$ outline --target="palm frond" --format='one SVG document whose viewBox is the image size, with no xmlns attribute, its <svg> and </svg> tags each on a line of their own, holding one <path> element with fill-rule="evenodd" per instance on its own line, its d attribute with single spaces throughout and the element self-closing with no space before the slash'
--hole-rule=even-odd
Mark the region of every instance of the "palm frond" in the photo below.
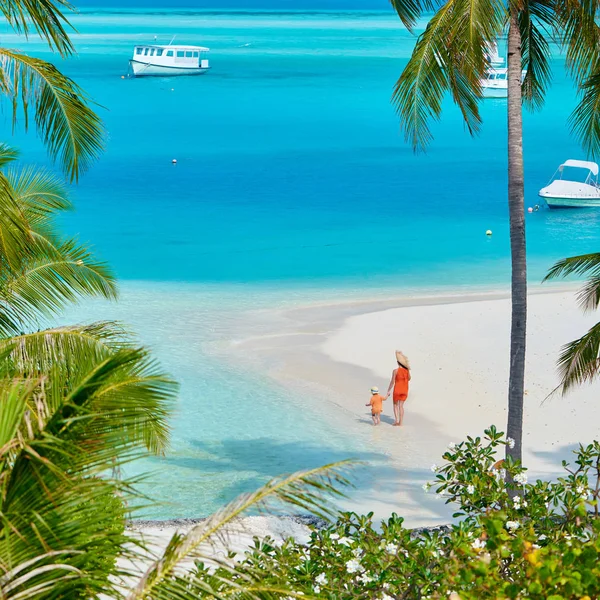
<svg viewBox="0 0 600 600">
<path fill-rule="evenodd" d="M 273 480 L 255 492 L 243 495 L 196 526 L 185 536 L 175 533 L 163 555 L 150 566 L 136 587 L 128 597 L 128 600 L 139 600 L 147 598 L 158 598 L 189 599 L 194 597 L 194 589 L 182 589 L 181 581 L 177 578 L 182 562 L 191 558 L 206 559 L 207 547 L 211 547 L 217 541 L 227 544 L 227 527 L 232 525 L 239 516 L 250 509 L 259 510 L 273 504 L 278 505 L 284 504 L 328 518 L 337 512 L 327 499 L 341 495 L 340 487 L 350 484 L 342 472 L 351 464 L 346 461 L 294 474 L 285 478 Z"/>
<path fill-rule="evenodd" d="M 70 210 L 74 207 L 68 198 L 66 188 L 62 181 L 51 172 L 32 166 L 18 169 L 12 168 L 6 171 L 5 176 L 13 192 L 13 196 L 21 208 L 30 225 L 34 230 L 39 231 L 39 227 L 55 217 L 61 212 Z"/>
<path fill-rule="evenodd" d="M 28 36 L 33 31 L 45 40 L 51 48 L 57 50 L 63 57 L 72 53 L 73 48 L 66 30 L 70 25 L 63 11 L 74 9 L 73 5 L 65 0 L 0 0 L 0 12 L 14 32 Z"/>
<path fill-rule="evenodd" d="M 562 0 L 553 4 L 556 25 L 561 33 L 562 45 L 566 47 L 566 53 L 565 62 L 568 72 L 574 77 L 576 82 L 581 85 L 598 69 L 598 53 L 597 49 L 600 43 L 600 28 L 597 22 L 597 15 L 598 7 L 595 0 Z"/>
<path fill-rule="evenodd" d="M 0 142 L 0 168 L 3 168 L 10 163 L 18 159 L 19 155 L 19 151 L 5 143 Z"/>
<path fill-rule="evenodd" d="M 86 247 L 78 245 L 77 240 L 66 240 L 55 246 L 46 238 L 35 236 L 32 245 L 37 254 L 24 263 L 19 270 L 5 273 L 6 280 L 0 279 L 0 300 L 7 315 L 24 327 L 28 325 L 37 326 L 41 318 L 58 314 L 66 305 L 76 302 L 85 297 L 95 296 L 114 300 L 117 295 L 115 278 L 104 263 L 96 261 Z"/>
<path fill-rule="evenodd" d="M 559 387 L 564 395 L 571 388 L 586 382 L 590 382 L 597 378 L 600 371 L 600 323 L 597 323 L 582 337 L 564 346 L 561 352 L 558 363 L 560 379 L 560 383 Z"/>
<path fill-rule="evenodd" d="M 570 275 L 581 275 L 600 276 L 600 253 L 591 253 L 589 254 L 576 256 L 563 259 L 555 263 L 544 278 L 543 283 L 552 279 L 568 277 Z"/>
<path fill-rule="evenodd" d="M 522 96 L 524 104 L 532 110 L 540 109 L 543 105 L 545 96 L 552 74 L 549 62 L 550 47 L 548 41 L 552 34 L 552 28 L 555 15 L 551 4 L 546 0 L 536 0 L 528 3 L 529 10 L 520 11 L 518 19 L 522 46 L 522 68 L 527 70 L 522 87 Z"/>
<path fill-rule="evenodd" d="M 97 157 L 103 148 L 103 129 L 99 117 L 88 105 L 90 101 L 85 92 L 70 79 L 64 75 L 51 63 L 4 48 L 0 48 L 0 90 L 11 99 L 14 125 L 18 123 L 19 105 L 23 108 L 25 126 L 27 129 L 30 104 L 34 107 L 36 127 L 52 158 L 60 163 L 71 180 L 77 180 L 80 174 L 84 172 Z"/>
<path fill-rule="evenodd" d="M 405 27 L 410 31 L 412 31 L 417 22 L 418 19 L 423 13 L 433 11 L 439 4 L 433 0 L 425 0 L 421 1 L 417 0 L 390 0 L 392 6 L 398 15 Z"/>
<path fill-rule="evenodd" d="M 569 124 L 572 131 L 588 155 L 594 157 L 600 155 L 600 62 L 599 60 L 596 69 L 592 74 L 581 86 L 582 97 L 576 106 L 569 119 Z"/>
<path fill-rule="evenodd" d="M 587 279 L 583 287 L 578 291 L 577 296 L 578 304 L 585 314 L 597 309 L 600 305 L 600 276 L 592 276 Z"/>
<path fill-rule="evenodd" d="M 440 56 L 445 55 L 452 27 L 453 11 L 453 0 L 448 0 L 429 22 L 424 32 L 418 39 L 414 50 L 394 89 L 392 100 L 400 117 L 406 140 L 417 150 L 424 150 L 433 139 L 428 124 L 431 119 L 440 119 L 443 96 L 450 88 L 448 75 L 444 64 L 440 64 Z"/>
<path fill-rule="evenodd" d="M 505 5 L 497 0 L 448 0 L 435 14 L 418 40 L 414 51 L 394 90 L 393 98 L 407 139 L 416 151 L 425 149 L 432 139 L 429 124 L 430 120 L 440 118 L 444 94 L 449 91 L 460 110 L 469 133 L 473 135 L 479 131 L 481 123 L 479 104 L 481 97 L 481 79 L 487 67 L 485 51 L 487 43 L 496 39 L 506 20 Z"/>
<path fill-rule="evenodd" d="M 54 370 L 58 368 L 69 374 L 79 371 L 83 360 L 102 360 L 115 351 L 129 346 L 126 331 L 117 322 L 97 322 L 91 324 L 59 327 L 11 337 L 0 340 L 0 355 L 3 359 L 0 369 L 0 375 L 12 379 L 18 377 L 37 377 L 50 374 Z"/>
</svg>

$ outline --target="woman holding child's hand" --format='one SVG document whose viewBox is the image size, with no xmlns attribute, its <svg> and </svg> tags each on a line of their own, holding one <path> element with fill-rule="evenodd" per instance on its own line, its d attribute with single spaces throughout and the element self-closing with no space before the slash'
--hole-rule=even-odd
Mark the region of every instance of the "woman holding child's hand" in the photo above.
<svg viewBox="0 0 600 600">
<path fill-rule="evenodd" d="M 393 426 L 402 426 L 404 415 L 404 403 L 407 399 L 409 388 L 409 382 L 411 378 L 410 369 L 410 363 L 407 357 L 400 351 L 396 351 L 396 358 L 398 367 L 393 371 L 386 398 L 388 399 L 393 389 L 393 405 L 395 421 Z"/>
</svg>

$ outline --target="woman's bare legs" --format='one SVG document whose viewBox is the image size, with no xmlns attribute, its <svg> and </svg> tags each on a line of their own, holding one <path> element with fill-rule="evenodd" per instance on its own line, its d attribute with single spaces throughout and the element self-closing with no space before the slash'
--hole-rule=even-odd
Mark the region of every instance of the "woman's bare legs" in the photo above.
<svg viewBox="0 0 600 600">
<path fill-rule="evenodd" d="M 399 406 L 399 424 L 401 427 L 403 423 L 404 413 L 404 401 L 401 401 L 397 403 Z"/>
<path fill-rule="evenodd" d="M 394 418 L 395 418 L 394 425 L 397 426 L 401 423 L 400 410 L 400 406 L 401 402 L 395 402 L 394 400 L 393 404 Z"/>
</svg>

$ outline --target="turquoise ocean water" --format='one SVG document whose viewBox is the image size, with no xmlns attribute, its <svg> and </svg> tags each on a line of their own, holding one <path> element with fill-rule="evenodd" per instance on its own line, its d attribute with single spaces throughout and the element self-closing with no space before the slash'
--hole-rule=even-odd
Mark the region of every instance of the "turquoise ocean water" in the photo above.
<svg viewBox="0 0 600 600">
<path fill-rule="evenodd" d="M 86 9 L 73 19 L 79 56 L 60 65 L 97 100 L 108 131 L 107 152 L 72 192 L 78 210 L 64 219 L 65 228 L 91 242 L 122 279 L 122 301 L 117 305 L 89 304 L 68 315 L 72 319 L 118 318 L 130 323 L 182 386 L 169 457 L 142 465 L 157 474 L 151 492 L 163 505 L 147 513 L 155 517 L 203 516 L 242 490 L 250 489 L 270 476 L 353 455 L 385 464 L 386 457 L 373 450 L 367 428 L 361 423 L 351 433 L 335 431 L 335 414 L 315 419 L 315 399 L 300 395 L 292 400 L 262 374 L 223 362 L 218 351 L 232 339 L 231 323 L 244 311 L 342 298 L 441 289 L 452 292 L 473 286 L 498 287 L 508 284 L 509 258 L 506 194 L 506 106 L 502 100 L 487 100 L 483 106 L 484 128 L 479 138 L 469 138 L 451 102 L 434 128 L 435 141 L 426 155 L 414 155 L 403 139 L 389 97 L 415 41 L 390 12 L 212 11 L 153 9 L 144 10 Z M 528 206 L 538 203 L 537 193 L 564 158 L 585 158 L 565 125 L 576 96 L 557 50 L 553 59 L 554 82 L 544 110 L 525 117 L 526 193 Z M 598 249 L 600 211 L 539 211 L 527 217 L 531 280 L 536 283 L 556 258 Z M 134 43 L 167 42 L 175 35 L 176 42 L 211 46 L 212 72 L 199 78 L 123 79 Z M 47 163 L 36 136 L 18 134 L 15 141 L 28 162 Z M 3 43 L 54 59 L 39 43 L 20 40 L 1 27 Z"/>
</svg>

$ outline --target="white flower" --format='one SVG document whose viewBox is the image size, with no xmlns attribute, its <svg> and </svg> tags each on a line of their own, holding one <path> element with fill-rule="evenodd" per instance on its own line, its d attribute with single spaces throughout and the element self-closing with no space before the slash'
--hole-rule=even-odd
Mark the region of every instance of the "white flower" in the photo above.
<svg viewBox="0 0 600 600">
<path fill-rule="evenodd" d="M 392 597 L 385 593 L 381 596 L 381 600 L 395 600 Z"/>
<path fill-rule="evenodd" d="M 358 578 L 361 582 L 365 584 L 369 583 L 374 580 L 366 573 L 362 573 Z"/>
<path fill-rule="evenodd" d="M 520 525 L 519 522 L 515 521 L 507 521 L 506 524 L 507 529 L 512 531 L 518 529 Z"/>
<path fill-rule="evenodd" d="M 357 558 L 362 556 L 364 552 L 363 549 L 359 548 L 356 548 L 352 550 L 352 554 Z"/>
<path fill-rule="evenodd" d="M 338 539 L 338 544 L 349 546 L 352 544 L 352 540 L 350 538 L 346 537 L 342 537 Z"/>
<path fill-rule="evenodd" d="M 327 582 L 327 578 L 325 574 L 324 573 L 320 573 L 315 579 L 315 583 L 319 585 L 325 585 Z"/>
<path fill-rule="evenodd" d="M 438 471 L 438 467 L 435 463 L 430 467 L 432 468 L 430 468 L 432 472 L 436 473 Z"/>
<path fill-rule="evenodd" d="M 513 502 L 516 508 L 520 508 L 521 499 L 520 496 L 516 496 L 513 498 Z"/>
<path fill-rule="evenodd" d="M 388 543 L 385 547 L 386 552 L 389 554 L 396 554 L 398 550 L 398 545 L 397 545 L 393 543 Z"/>
<path fill-rule="evenodd" d="M 339 534 L 335 533 L 333 533 L 330 535 L 330 539 L 334 540 L 338 540 L 340 538 Z"/>
<path fill-rule="evenodd" d="M 507 437 L 506 441 L 510 449 L 513 449 L 515 445 L 515 441 L 513 438 Z"/>
<path fill-rule="evenodd" d="M 354 573 L 361 572 L 363 569 L 359 561 L 355 559 L 352 559 L 347 562 L 346 563 L 346 569 L 348 573 Z"/>
<path fill-rule="evenodd" d="M 520 473 L 514 476 L 514 481 L 519 484 L 524 485 L 528 482 L 528 477 L 526 473 Z"/>
<path fill-rule="evenodd" d="M 448 449 L 452 451 L 456 449 L 457 446 L 456 443 L 452 442 L 451 441 L 448 445 Z"/>
<path fill-rule="evenodd" d="M 467 488 L 467 493 L 472 494 L 475 492 L 475 487 L 472 485 L 468 485 Z"/>
<path fill-rule="evenodd" d="M 425 482 L 427 483 L 423 484 L 422 488 L 427 494 L 430 489 L 431 485 L 429 482 Z"/>
<path fill-rule="evenodd" d="M 313 587 L 314 592 L 317 594 L 319 594 L 321 590 L 320 586 L 317 585 Z"/>
<path fill-rule="evenodd" d="M 472 546 L 473 549 L 478 550 L 485 548 L 486 544 L 485 540 L 477 539 L 473 541 Z"/>
</svg>

